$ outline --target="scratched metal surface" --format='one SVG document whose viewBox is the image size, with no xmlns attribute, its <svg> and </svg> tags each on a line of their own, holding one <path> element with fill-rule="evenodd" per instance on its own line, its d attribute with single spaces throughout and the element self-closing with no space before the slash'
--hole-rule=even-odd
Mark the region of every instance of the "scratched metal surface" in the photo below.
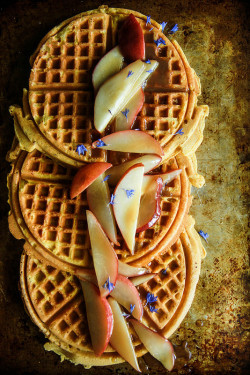
<svg viewBox="0 0 250 375">
<path fill-rule="evenodd" d="M 247 372 L 249 353 L 249 335 L 247 283 L 248 268 L 247 247 L 247 170 L 249 163 L 247 156 L 247 46 L 247 22 L 249 16 L 244 2 L 222 0 L 218 1 L 200 0 L 150 1 L 105 1 L 110 6 L 134 9 L 151 16 L 158 21 L 167 21 L 171 24 L 178 23 L 180 30 L 175 37 L 183 48 L 192 66 L 201 78 L 202 94 L 199 102 L 210 105 L 210 115 L 206 123 L 204 141 L 197 154 L 200 172 L 206 177 L 206 184 L 201 190 L 193 189 L 194 201 L 191 211 L 196 219 L 196 228 L 209 233 L 206 258 L 203 262 L 201 275 L 194 302 L 189 313 L 178 331 L 171 338 L 176 347 L 177 361 L 173 374 L 243 374 Z M 54 25 L 79 12 L 98 7 L 102 3 L 97 1 L 52 1 L 9 1 L 0 10 L 1 28 L 0 53 L 0 107 L 1 111 L 0 128 L 0 183 L 1 211 L 0 227 L 0 374 L 16 373 L 21 374 L 135 374 L 129 365 L 125 364 L 107 368 L 94 368 L 87 370 L 80 366 L 75 366 L 66 361 L 62 363 L 57 355 L 43 351 L 44 337 L 32 323 L 24 310 L 18 289 L 19 263 L 21 244 L 8 233 L 7 218 L 8 212 L 6 178 L 9 167 L 4 158 L 13 138 L 13 126 L 8 111 L 8 105 L 15 103 L 21 104 L 22 88 L 28 85 L 29 68 L 28 59 L 40 40 Z M 144 374 L 164 374 L 164 370 L 158 362 L 148 355 L 140 363 Z"/>
</svg>

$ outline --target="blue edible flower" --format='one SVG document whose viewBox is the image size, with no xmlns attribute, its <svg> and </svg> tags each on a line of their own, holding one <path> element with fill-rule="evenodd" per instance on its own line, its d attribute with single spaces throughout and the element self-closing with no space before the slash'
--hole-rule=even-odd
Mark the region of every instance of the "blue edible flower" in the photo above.
<svg viewBox="0 0 250 375">
<path fill-rule="evenodd" d="M 163 22 L 159 25 L 161 25 L 162 31 L 163 32 L 167 24 L 167 22 Z"/>
<path fill-rule="evenodd" d="M 152 73 L 154 71 L 151 69 L 145 72 L 149 73 Z"/>
<path fill-rule="evenodd" d="M 130 70 L 129 70 L 128 74 L 126 78 L 127 78 L 134 74 L 134 72 Z"/>
<path fill-rule="evenodd" d="M 112 116 L 112 113 L 110 109 L 108 109 L 109 112 Z"/>
<path fill-rule="evenodd" d="M 166 45 L 166 42 L 161 38 L 156 39 L 158 40 L 154 40 L 154 41 L 157 46 L 158 48 L 160 44 Z"/>
<path fill-rule="evenodd" d="M 132 190 L 125 190 L 128 198 L 129 198 L 133 195 L 134 195 L 135 190 L 131 189 Z"/>
<path fill-rule="evenodd" d="M 146 26 L 149 24 L 151 24 L 151 16 L 147 16 Z"/>
<path fill-rule="evenodd" d="M 145 60 L 145 63 L 150 64 L 151 64 L 151 62 L 149 58 L 146 62 Z"/>
<path fill-rule="evenodd" d="M 97 149 L 99 147 L 108 146 L 100 139 L 99 138 L 96 144 Z"/>
<path fill-rule="evenodd" d="M 162 269 L 161 273 L 162 271 L 162 274 L 166 275 L 167 273 L 167 267 L 166 269 Z"/>
<path fill-rule="evenodd" d="M 175 24 L 171 30 L 168 32 L 171 34 L 176 33 L 174 32 L 178 31 L 178 24 Z"/>
<path fill-rule="evenodd" d="M 108 175 L 104 178 L 102 182 L 103 182 L 107 181 L 110 177 L 111 175 L 110 174 Z"/>
<path fill-rule="evenodd" d="M 130 312 L 132 313 L 135 308 L 135 303 L 134 305 L 130 304 Z"/>
<path fill-rule="evenodd" d="M 158 310 L 158 309 L 151 305 L 149 306 L 150 312 L 157 312 Z"/>
<path fill-rule="evenodd" d="M 155 297 L 153 293 L 149 293 L 149 291 L 146 296 L 146 300 L 147 300 L 146 304 L 148 304 L 156 302 L 158 298 L 156 295 Z"/>
<path fill-rule="evenodd" d="M 113 194 L 111 194 L 111 198 L 109 204 L 114 205 L 115 204 L 114 199 L 115 199 L 115 195 Z"/>
<path fill-rule="evenodd" d="M 114 287 L 114 284 L 110 282 L 110 277 L 108 277 L 108 278 L 104 284 L 103 283 L 103 288 L 108 289 L 110 293 L 113 289 Z"/>
<path fill-rule="evenodd" d="M 129 109 L 127 108 L 123 111 L 120 112 L 126 117 L 126 118 L 128 122 L 128 117 Z"/>
<path fill-rule="evenodd" d="M 86 151 L 87 153 L 87 148 L 82 144 L 81 145 L 77 145 L 76 151 L 79 155 L 80 157 L 81 153 L 83 156 Z"/>
<path fill-rule="evenodd" d="M 198 232 L 201 237 L 207 242 L 208 242 L 207 239 L 209 237 L 208 233 L 205 233 L 201 230 Z"/>
<path fill-rule="evenodd" d="M 183 129 L 182 127 L 181 129 L 180 129 L 175 133 L 173 134 L 175 135 L 180 134 L 178 135 L 183 135 L 184 134 Z"/>
</svg>

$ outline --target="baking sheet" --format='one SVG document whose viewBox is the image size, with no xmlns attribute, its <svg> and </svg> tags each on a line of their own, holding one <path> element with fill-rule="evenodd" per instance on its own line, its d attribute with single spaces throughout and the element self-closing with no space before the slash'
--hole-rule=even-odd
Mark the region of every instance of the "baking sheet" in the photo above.
<svg viewBox="0 0 250 375">
<path fill-rule="evenodd" d="M 247 22 L 249 18 L 245 2 L 235 1 L 146 1 L 131 1 L 105 1 L 111 7 L 122 7 L 139 11 L 160 22 L 168 21 L 169 25 L 180 24 L 176 38 L 202 81 L 202 93 L 198 103 L 210 105 L 210 114 L 206 124 L 203 143 L 197 153 L 199 171 L 206 179 L 206 185 L 201 189 L 193 189 L 194 200 L 191 211 L 196 220 L 196 228 L 208 233 L 207 256 L 203 262 L 201 275 L 194 302 L 186 318 L 179 329 L 171 338 L 176 347 L 177 359 L 174 374 L 246 374 L 249 358 L 249 335 L 247 282 L 248 270 L 247 243 L 247 170 L 249 163 L 247 156 L 248 105 L 247 88 Z M 4 159 L 14 134 L 12 121 L 8 113 L 9 104 L 21 104 L 22 88 L 28 86 L 29 66 L 28 60 L 41 38 L 54 26 L 69 17 L 86 10 L 97 8 L 103 2 L 93 1 L 38 1 L 25 0 L 21 1 L 7 1 L 9 5 L 0 7 L 0 89 L 0 154 L 1 158 L 0 223 L 0 374 L 16 373 L 21 374 L 136 374 L 128 364 L 104 368 L 93 368 L 88 370 L 65 361 L 61 363 L 59 356 L 44 351 L 43 344 L 47 341 L 30 320 L 24 309 L 18 289 L 19 265 L 22 243 L 14 239 L 8 231 L 7 218 L 8 211 L 6 177 L 10 165 Z M 139 361 L 144 374 L 165 374 L 161 365 L 148 354 Z"/>
</svg>

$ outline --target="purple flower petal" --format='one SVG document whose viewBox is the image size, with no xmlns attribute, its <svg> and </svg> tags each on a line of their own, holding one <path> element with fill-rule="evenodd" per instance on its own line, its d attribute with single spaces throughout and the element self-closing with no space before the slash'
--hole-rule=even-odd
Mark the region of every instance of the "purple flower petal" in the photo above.
<svg viewBox="0 0 250 375">
<path fill-rule="evenodd" d="M 205 233 L 201 230 L 198 232 L 201 237 L 207 242 L 208 242 L 207 239 L 209 237 L 208 233 Z"/>
<path fill-rule="evenodd" d="M 171 30 L 168 32 L 171 34 L 176 33 L 174 32 L 178 31 L 178 24 L 175 24 Z"/>
<path fill-rule="evenodd" d="M 99 139 L 96 144 L 97 149 L 99 147 L 108 146 L 100 139 Z"/>
<path fill-rule="evenodd" d="M 76 151 L 79 155 L 80 157 L 81 153 L 83 156 L 86 151 L 87 153 L 87 148 L 82 144 L 81 145 L 77 145 Z"/>
</svg>

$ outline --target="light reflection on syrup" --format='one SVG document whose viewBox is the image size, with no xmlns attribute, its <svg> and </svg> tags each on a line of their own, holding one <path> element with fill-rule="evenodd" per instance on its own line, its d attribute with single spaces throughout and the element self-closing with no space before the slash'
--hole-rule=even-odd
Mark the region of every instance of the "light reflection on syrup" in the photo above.
<svg viewBox="0 0 250 375">
<path fill-rule="evenodd" d="M 175 358 L 176 356 L 175 364 L 174 368 L 181 368 L 185 366 L 187 366 L 187 362 L 191 359 L 192 355 L 191 351 L 190 350 L 188 347 L 188 342 L 186 341 L 184 341 L 180 343 L 182 344 L 176 345 L 172 345 L 174 346 Z"/>
</svg>

